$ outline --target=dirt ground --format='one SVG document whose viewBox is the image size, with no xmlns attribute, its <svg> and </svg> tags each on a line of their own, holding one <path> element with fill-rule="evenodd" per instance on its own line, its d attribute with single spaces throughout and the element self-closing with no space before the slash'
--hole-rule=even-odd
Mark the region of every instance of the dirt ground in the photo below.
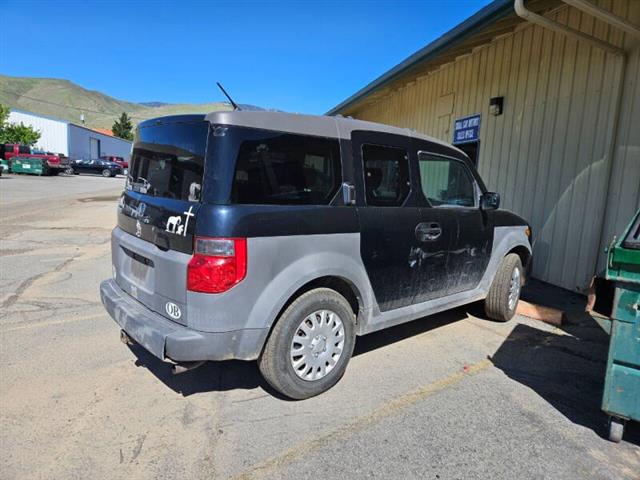
<svg viewBox="0 0 640 480">
<path fill-rule="evenodd" d="M 123 180 L 94 177 L 0 177 L 0 302 L 0 479 L 24 479 L 313 478 L 542 479 L 640 479 L 640 428 L 632 423 L 621 445 L 606 441 L 606 417 L 600 410 L 608 336 L 587 316 L 575 312 L 561 330 L 520 316 L 505 325 L 483 318 L 481 304 L 472 305 L 357 339 L 356 352 L 344 377 L 333 390 L 310 400 L 292 403 L 277 396 L 262 382 L 254 362 L 214 362 L 182 375 L 172 377 L 169 367 L 137 347 L 128 348 L 118 340 L 119 329 L 100 306 L 98 283 L 111 275 L 109 237 Z"/>
</svg>

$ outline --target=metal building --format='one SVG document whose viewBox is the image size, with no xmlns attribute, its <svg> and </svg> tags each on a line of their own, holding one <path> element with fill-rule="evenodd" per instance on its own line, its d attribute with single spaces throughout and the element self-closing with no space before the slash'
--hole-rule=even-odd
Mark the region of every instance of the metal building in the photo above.
<svg viewBox="0 0 640 480">
<path fill-rule="evenodd" d="M 35 147 L 63 155 L 73 159 L 96 159 L 102 156 L 119 156 L 128 161 L 130 157 L 132 142 L 112 136 L 63 120 L 18 110 L 11 110 L 8 120 L 11 123 L 21 123 L 31 126 L 39 131 L 41 136 Z"/>
<path fill-rule="evenodd" d="M 640 204 L 640 0 L 496 0 L 437 40 L 422 49 L 328 112 L 410 128 L 455 143 L 474 159 L 489 189 L 501 193 L 503 205 L 530 220 L 534 234 L 534 277 L 571 290 L 585 291 L 593 275 L 604 268 L 604 249 L 614 235 L 620 233 Z"/>
<path fill-rule="evenodd" d="M 39 131 L 41 135 L 39 140 L 36 146 L 43 150 L 61 154 L 68 156 L 68 149 L 67 128 L 68 122 L 50 117 L 48 117 L 17 110 L 11 110 L 7 122 L 12 123 L 28 125 Z"/>
</svg>

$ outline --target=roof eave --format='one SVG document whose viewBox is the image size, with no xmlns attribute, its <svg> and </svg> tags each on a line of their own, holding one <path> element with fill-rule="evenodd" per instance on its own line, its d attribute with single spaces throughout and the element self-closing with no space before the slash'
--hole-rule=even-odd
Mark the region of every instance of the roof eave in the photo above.
<svg viewBox="0 0 640 480">
<path fill-rule="evenodd" d="M 342 112 L 369 94 L 385 86 L 419 64 L 430 60 L 445 52 L 457 44 L 475 33 L 480 29 L 484 28 L 499 20 L 513 11 L 513 0 L 496 0 L 481 9 L 473 15 L 440 37 L 418 51 L 376 79 L 335 107 L 328 111 L 325 115 L 334 115 Z"/>
</svg>

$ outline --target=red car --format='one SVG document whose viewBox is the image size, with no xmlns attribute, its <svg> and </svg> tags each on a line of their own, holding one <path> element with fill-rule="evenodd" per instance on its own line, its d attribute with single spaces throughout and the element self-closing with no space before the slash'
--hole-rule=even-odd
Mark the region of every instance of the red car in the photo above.
<svg viewBox="0 0 640 480">
<path fill-rule="evenodd" d="M 68 167 L 62 163 L 60 156 L 49 152 L 45 153 L 35 153 L 33 149 L 30 146 L 17 144 L 0 144 L 0 158 L 4 159 L 10 162 L 12 157 L 19 155 L 28 155 L 31 157 L 43 158 L 47 163 L 48 167 L 52 173 L 57 175 L 61 171 Z"/>
<path fill-rule="evenodd" d="M 100 159 L 105 161 L 109 161 L 117 164 L 123 168 L 124 169 L 128 168 L 128 163 L 129 162 L 125 161 L 123 157 L 113 156 L 104 156 L 100 157 Z"/>
</svg>

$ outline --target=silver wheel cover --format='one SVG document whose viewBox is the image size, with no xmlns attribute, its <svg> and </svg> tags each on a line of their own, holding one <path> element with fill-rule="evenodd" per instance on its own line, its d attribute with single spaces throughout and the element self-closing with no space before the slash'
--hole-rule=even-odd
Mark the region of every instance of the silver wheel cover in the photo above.
<svg viewBox="0 0 640 480">
<path fill-rule="evenodd" d="M 510 312 L 516 308 L 519 298 L 521 286 L 520 271 L 517 267 L 513 270 L 511 278 L 508 295 L 508 305 Z"/>
<path fill-rule="evenodd" d="M 343 352 L 345 337 L 344 326 L 340 317 L 334 312 L 324 309 L 316 311 L 304 318 L 295 332 L 290 349 L 290 362 L 297 376 L 305 381 L 316 381 L 326 376 L 335 367 Z"/>
</svg>

